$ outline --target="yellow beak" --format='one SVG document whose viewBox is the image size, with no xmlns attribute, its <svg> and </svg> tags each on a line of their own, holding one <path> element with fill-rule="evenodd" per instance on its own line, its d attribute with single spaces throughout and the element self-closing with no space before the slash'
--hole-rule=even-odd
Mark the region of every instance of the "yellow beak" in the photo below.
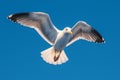
<svg viewBox="0 0 120 80">
<path fill-rule="evenodd" d="M 72 35 L 74 33 L 71 31 L 69 31 L 69 34 Z"/>
</svg>

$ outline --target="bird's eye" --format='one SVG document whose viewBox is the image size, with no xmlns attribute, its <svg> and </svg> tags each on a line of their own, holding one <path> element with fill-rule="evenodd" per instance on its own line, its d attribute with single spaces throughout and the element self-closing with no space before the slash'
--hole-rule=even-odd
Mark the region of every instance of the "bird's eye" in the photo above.
<svg viewBox="0 0 120 80">
<path fill-rule="evenodd" d="M 65 30 L 67 31 L 69 29 L 66 28 Z"/>
</svg>

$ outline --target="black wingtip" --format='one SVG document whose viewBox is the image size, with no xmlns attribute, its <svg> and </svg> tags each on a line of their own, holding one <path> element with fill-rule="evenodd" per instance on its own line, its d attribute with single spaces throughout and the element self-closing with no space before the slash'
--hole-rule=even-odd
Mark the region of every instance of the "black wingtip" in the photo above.
<svg viewBox="0 0 120 80">
<path fill-rule="evenodd" d="M 100 39 L 100 38 L 95 41 L 97 43 L 105 43 L 105 42 L 104 38 Z"/>
<path fill-rule="evenodd" d="M 95 34 L 97 38 L 95 42 L 98 43 L 105 43 L 105 42 L 104 38 L 99 34 L 101 33 L 99 33 L 94 29 L 92 29 L 92 31 L 94 34 L 94 36 Z"/>
<path fill-rule="evenodd" d="M 13 14 L 8 16 L 7 18 L 14 22 L 16 22 L 20 17 L 24 17 L 29 15 L 29 13 L 27 12 L 25 13 L 19 13 Z"/>
<path fill-rule="evenodd" d="M 15 15 L 11 15 L 7 17 L 9 19 L 14 22 L 16 22 L 17 19 L 13 16 Z"/>
</svg>

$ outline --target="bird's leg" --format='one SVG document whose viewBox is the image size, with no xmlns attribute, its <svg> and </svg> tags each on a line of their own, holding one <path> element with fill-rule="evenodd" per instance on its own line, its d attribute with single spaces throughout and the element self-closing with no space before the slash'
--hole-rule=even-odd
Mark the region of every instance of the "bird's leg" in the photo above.
<svg viewBox="0 0 120 80">
<path fill-rule="evenodd" d="M 54 62 L 55 60 L 56 62 L 59 58 L 61 53 L 61 51 L 59 51 L 55 50 Z"/>
</svg>

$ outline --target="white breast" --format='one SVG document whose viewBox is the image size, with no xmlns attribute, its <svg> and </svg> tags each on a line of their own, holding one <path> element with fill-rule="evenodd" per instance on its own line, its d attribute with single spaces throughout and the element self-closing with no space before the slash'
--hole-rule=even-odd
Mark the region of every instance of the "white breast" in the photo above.
<svg viewBox="0 0 120 80">
<path fill-rule="evenodd" d="M 56 41 L 55 39 L 55 43 L 60 39 L 62 38 L 64 34 L 63 31 L 60 31 L 57 36 Z"/>
</svg>

